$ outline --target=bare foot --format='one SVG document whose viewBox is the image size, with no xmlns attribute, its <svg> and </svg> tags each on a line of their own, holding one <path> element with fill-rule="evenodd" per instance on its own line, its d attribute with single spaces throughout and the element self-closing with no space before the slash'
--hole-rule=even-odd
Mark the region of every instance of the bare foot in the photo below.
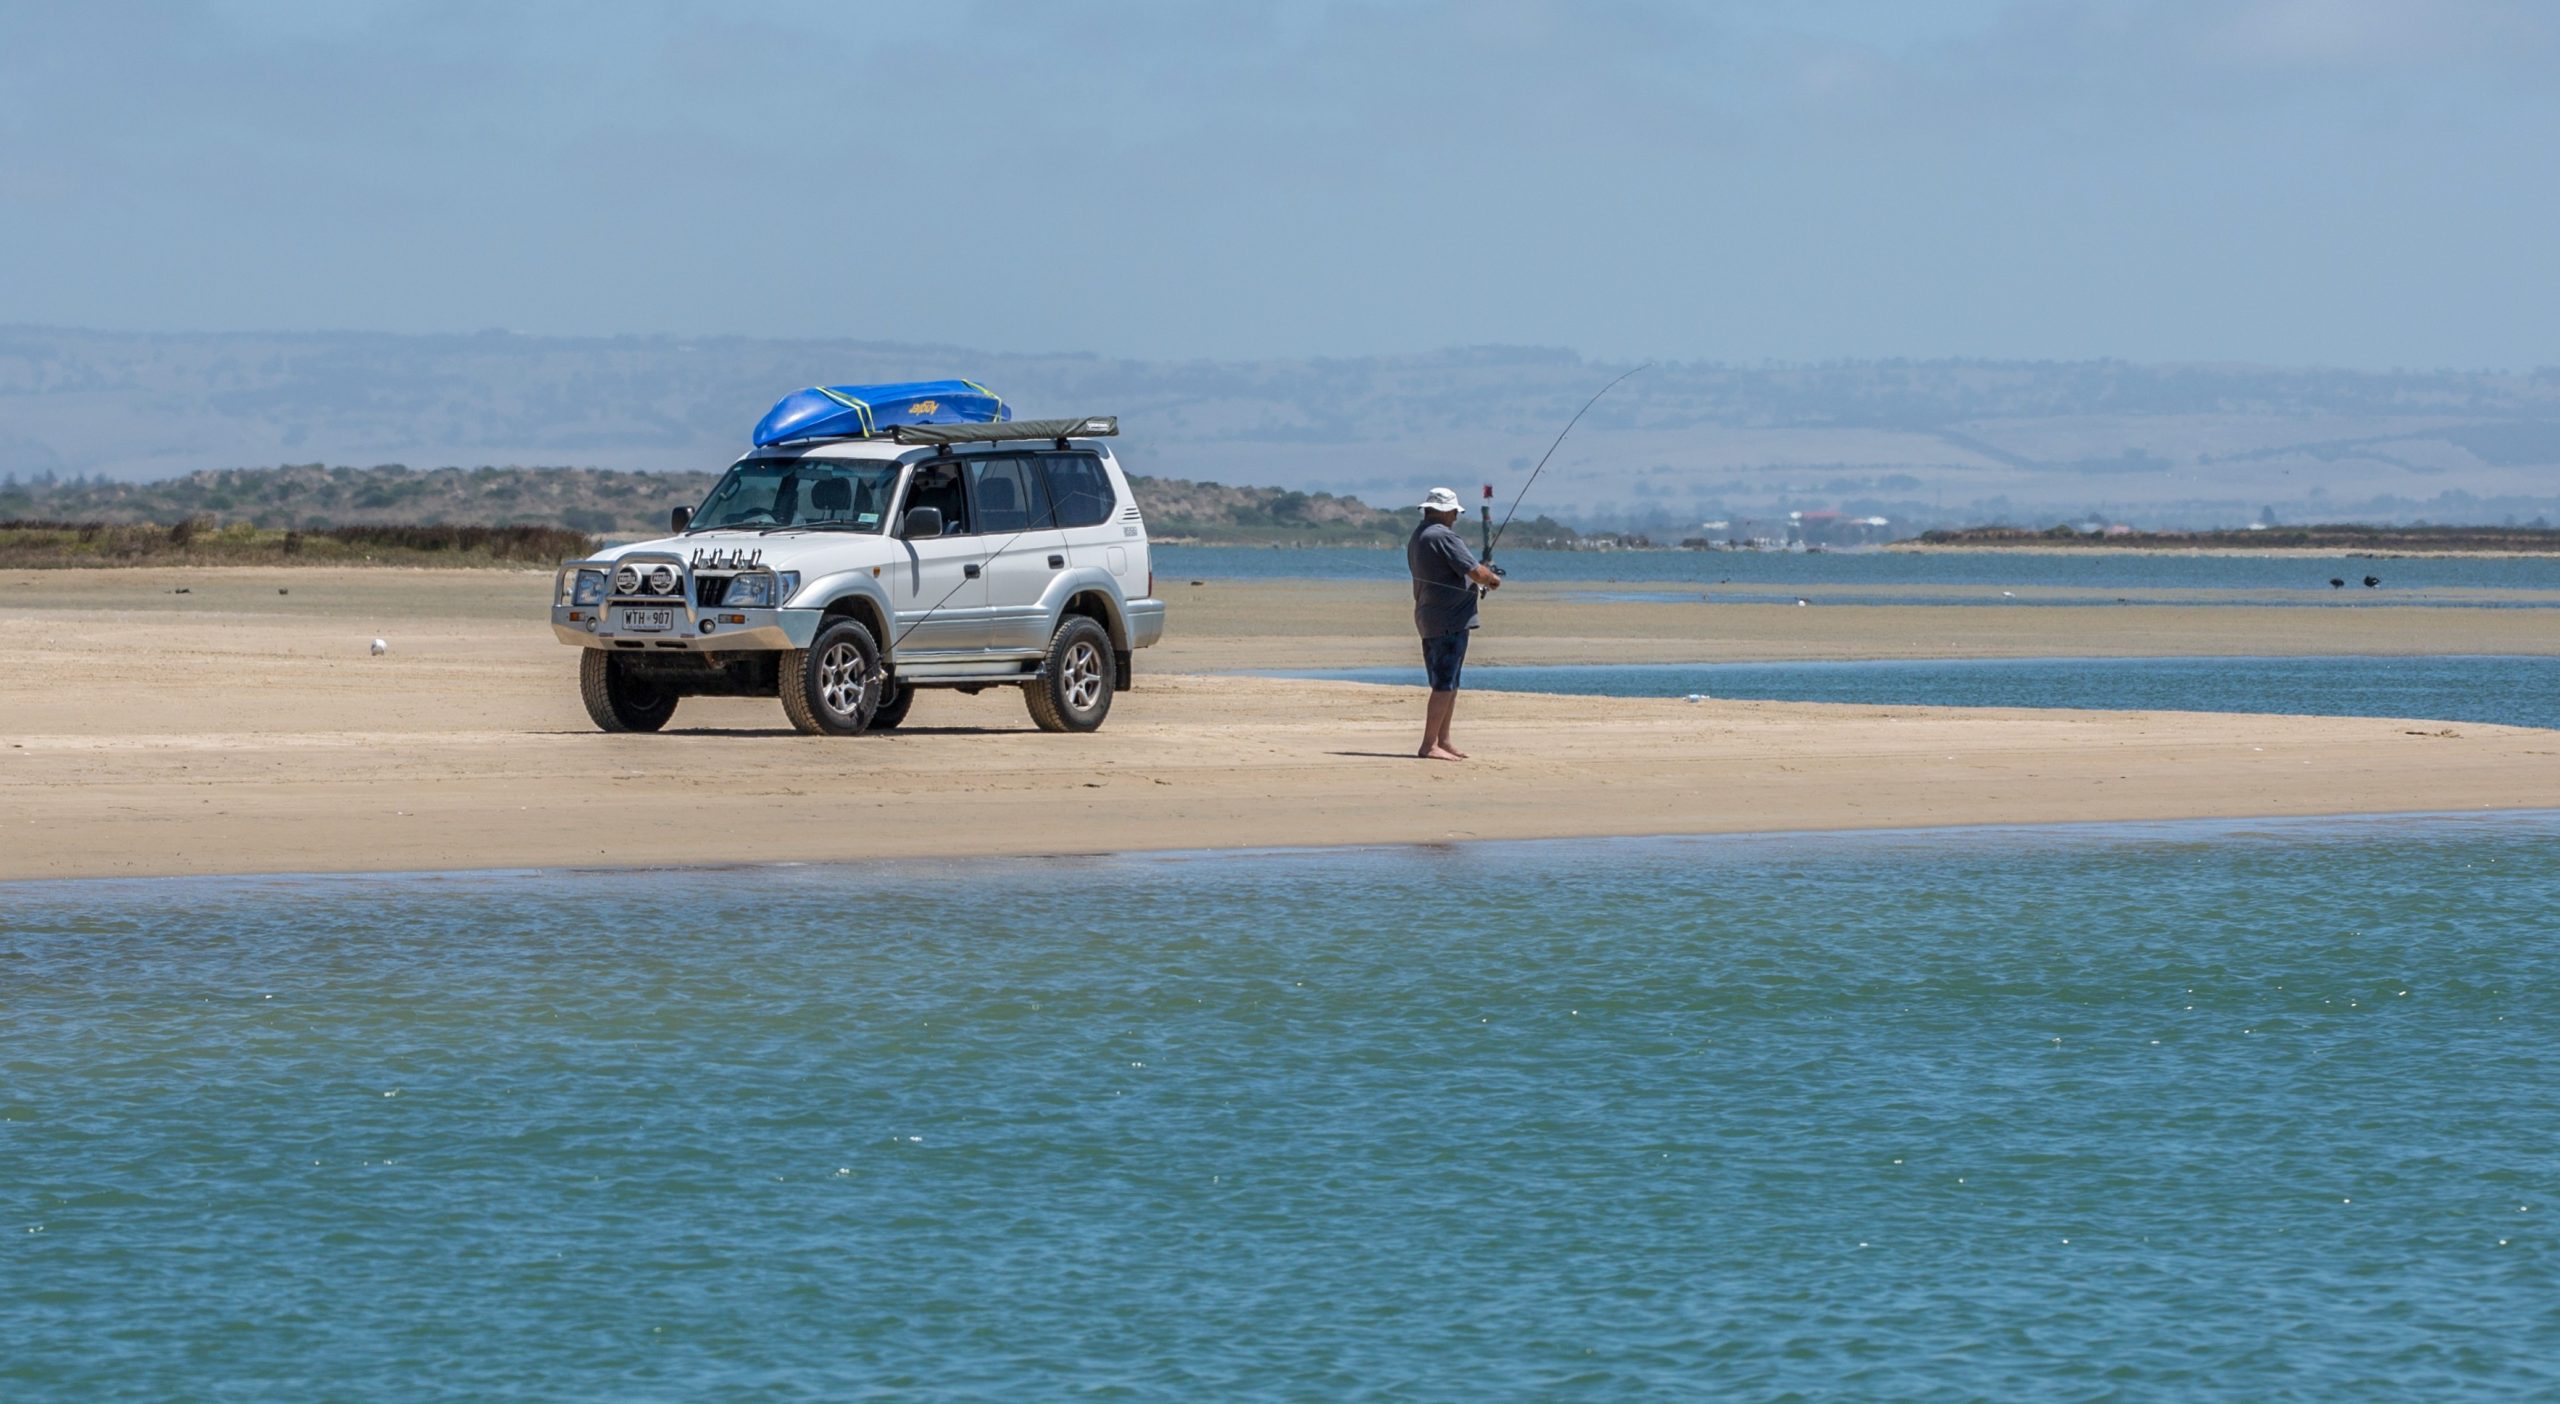
<svg viewBox="0 0 2560 1404">
<path fill-rule="evenodd" d="M 1469 758 L 1467 753 L 1456 748 L 1453 743 L 1444 742 L 1440 749 L 1457 758 L 1463 760 Z"/>
<path fill-rule="evenodd" d="M 1420 758 L 1447 761 L 1464 761 L 1465 756 L 1444 746 L 1437 746 L 1419 752 Z"/>
</svg>

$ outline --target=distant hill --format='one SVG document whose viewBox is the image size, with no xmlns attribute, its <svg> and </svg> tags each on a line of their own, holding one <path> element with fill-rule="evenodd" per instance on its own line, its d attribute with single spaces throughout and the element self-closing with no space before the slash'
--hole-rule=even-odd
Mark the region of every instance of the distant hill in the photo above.
<svg viewBox="0 0 2560 1404">
<path fill-rule="evenodd" d="M 2197 532 L 2092 532 L 2061 524 L 2041 531 L 2004 525 L 1930 531 L 1919 538 L 1920 545 L 1964 548 L 2072 548 L 2090 550 L 2303 550 L 2344 553 L 2443 553 L 2560 554 L 2560 530 L 2543 525 L 2516 527 L 2459 526 L 2383 527 L 2359 524 L 2321 524 Z"/>
<path fill-rule="evenodd" d="M 717 477 L 709 472 L 648 473 L 565 467 L 413 469 L 399 464 L 361 468 L 314 465 L 208 470 L 147 484 L 90 479 L 0 485 L 0 519 L 171 526 L 200 518 L 212 525 L 319 531 L 350 526 L 542 526 L 592 534 L 627 536 L 662 532 L 671 506 L 698 504 Z M 1393 544 L 1411 527 L 1410 511 L 1387 511 L 1338 495 L 1132 475 L 1131 481 L 1156 540 L 1268 544 Z M 1551 544 L 1574 534 L 1556 522 L 1523 518 L 1514 528 L 1514 542 Z"/>
<path fill-rule="evenodd" d="M 1167 480 L 1255 485 L 1383 503 L 1411 502 L 1432 485 L 1499 484 L 1506 499 L 1575 408 L 1620 369 L 1563 351 L 1497 346 L 1404 356 L 1248 362 L 1151 361 L 857 341 L 663 337 L 401 336 L 356 333 L 149 335 L 0 326 L 0 483 L 46 474 L 158 480 L 204 469 L 294 461 L 516 465 L 564 462 L 618 470 L 706 472 L 726 463 L 777 396 L 804 385 L 961 374 L 992 384 L 1026 413 L 1119 414 L 1131 471 Z M 1526 509 L 1678 539 L 1704 520 L 1818 510 L 1887 517 L 1901 527 L 2086 514 L 2153 527 L 2234 525 L 2260 519 L 2493 522 L 2560 511 L 2560 370 L 2382 372 L 2113 362 L 2008 363 L 1942 360 L 1758 366 L 1666 362 L 1635 376 L 1595 407 L 1558 456 Z"/>
</svg>

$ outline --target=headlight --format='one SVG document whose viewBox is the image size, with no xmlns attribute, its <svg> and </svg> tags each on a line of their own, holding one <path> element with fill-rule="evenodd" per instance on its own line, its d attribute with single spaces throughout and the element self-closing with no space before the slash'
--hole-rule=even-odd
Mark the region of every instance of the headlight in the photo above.
<svg viewBox="0 0 2560 1404">
<path fill-rule="evenodd" d="M 675 583 L 675 575 L 669 567 L 661 565 L 653 568 L 648 577 L 649 590 L 652 594 L 665 595 L 674 593 Z"/>
<path fill-rule="evenodd" d="M 634 568 L 626 566 L 618 570 L 614 577 L 613 584 L 615 594 L 627 596 L 639 593 L 641 580 L 639 573 Z"/>
<path fill-rule="evenodd" d="M 780 572 L 776 600 L 777 606 L 786 603 L 798 590 L 802 575 L 796 571 Z"/>
<path fill-rule="evenodd" d="M 774 602 L 775 578 L 767 573 L 744 573 L 733 578 L 722 598 L 723 605 L 744 608 L 770 607 Z"/>
<path fill-rule="evenodd" d="M 573 605 L 594 605 L 601 601 L 605 592 L 606 574 L 600 570 L 578 570 L 572 586 L 569 603 Z"/>
</svg>

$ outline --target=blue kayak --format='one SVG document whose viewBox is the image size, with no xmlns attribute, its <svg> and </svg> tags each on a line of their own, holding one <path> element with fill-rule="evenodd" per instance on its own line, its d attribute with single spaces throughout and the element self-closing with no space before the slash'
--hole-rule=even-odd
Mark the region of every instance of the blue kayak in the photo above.
<svg viewBox="0 0 2560 1404">
<path fill-rule="evenodd" d="M 936 381 L 807 388 L 782 397 L 754 428 L 753 443 L 759 447 L 794 440 L 829 437 L 872 437 L 890 426 L 987 423 L 1010 421 L 1011 411 L 995 394 L 966 379 Z"/>
</svg>

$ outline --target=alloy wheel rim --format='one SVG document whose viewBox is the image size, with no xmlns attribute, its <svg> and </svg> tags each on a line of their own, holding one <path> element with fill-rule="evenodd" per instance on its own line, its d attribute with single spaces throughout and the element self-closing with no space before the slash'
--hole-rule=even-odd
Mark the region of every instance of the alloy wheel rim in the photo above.
<svg viewBox="0 0 2560 1404">
<path fill-rule="evenodd" d="M 841 642 L 831 646 L 821 655 L 818 671 L 819 692 L 822 700 L 831 711 L 848 718 L 860 715 L 859 709 L 870 683 L 870 669 L 862 651 L 850 644 Z"/>
<path fill-rule="evenodd" d="M 1063 671 L 1063 691 L 1070 706 L 1079 711 L 1089 710 L 1099 703 L 1103 682 L 1099 652 L 1091 643 L 1080 641 L 1070 649 Z"/>
</svg>

